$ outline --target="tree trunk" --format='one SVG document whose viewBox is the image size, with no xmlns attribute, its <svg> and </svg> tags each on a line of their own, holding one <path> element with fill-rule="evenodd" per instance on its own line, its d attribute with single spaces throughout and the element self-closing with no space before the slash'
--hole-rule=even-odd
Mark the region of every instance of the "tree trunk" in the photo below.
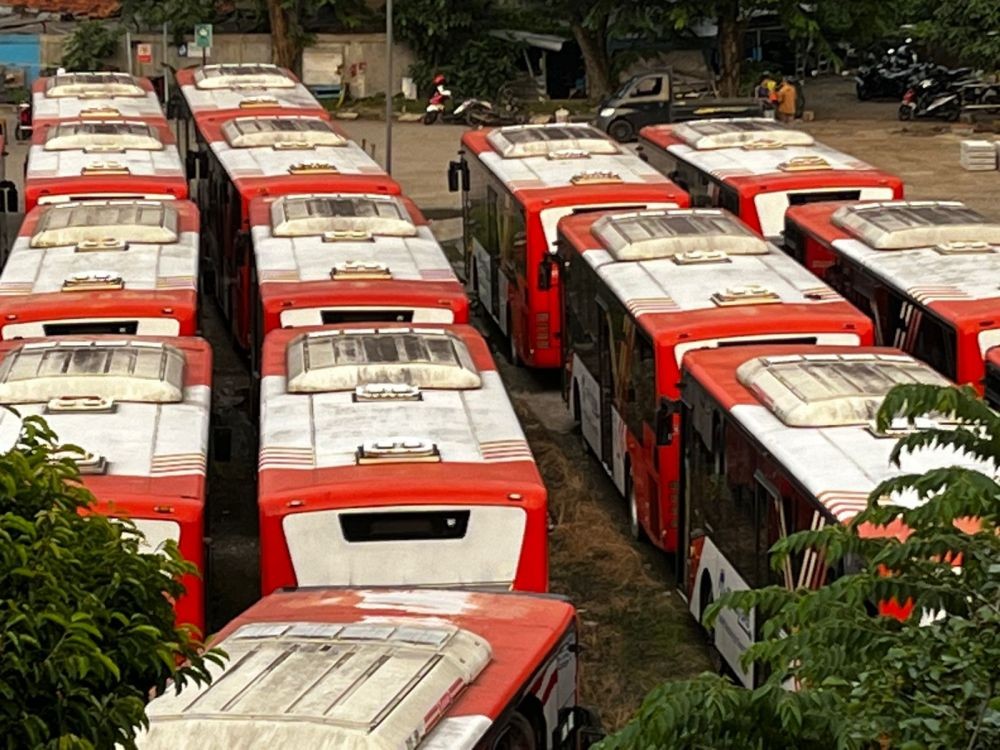
<svg viewBox="0 0 1000 750">
<path fill-rule="evenodd" d="M 730 1 L 719 3 L 718 10 L 718 36 L 720 71 L 719 87 L 722 96 L 732 97 L 738 95 L 740 86 L 742 69 L 743 27 L 739 12 L 739 2 Z"/>
<path fill-rule="evenodd" d="M 583 56 L 587 81 L 587 94 L 592 99 L 598 99 L 610 93 L 610 63 L 607 52 L 605 35 L 590 30 L 577 23 L 572 23 L 571 28 Z"/>
<path fill-rule="evenodd" d="M 292 25 L 294 20 L 290 18 L 289 13 L 282 0 L 267 0 L 267 5 L 270 24 L 272 49 L 272 59 L 275 64 L 294 70 L 298 54 L 292 34 Z"/>
</svg>

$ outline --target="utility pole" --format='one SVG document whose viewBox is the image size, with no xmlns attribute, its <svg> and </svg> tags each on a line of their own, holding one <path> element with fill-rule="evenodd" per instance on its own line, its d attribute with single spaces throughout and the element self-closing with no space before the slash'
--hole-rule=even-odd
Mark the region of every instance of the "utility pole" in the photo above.
<svg viewBox="0 0 1000 750">
<path fill-rule="evenodd" d="M 387 69 L 386 90 L 386 133 L 385 156 L 385 166 L 387 173 L 391 174 L 392 148 L 393 95 L 393 0 L 387 0 L 386 5 L 386 65 Z"/>
</svg>

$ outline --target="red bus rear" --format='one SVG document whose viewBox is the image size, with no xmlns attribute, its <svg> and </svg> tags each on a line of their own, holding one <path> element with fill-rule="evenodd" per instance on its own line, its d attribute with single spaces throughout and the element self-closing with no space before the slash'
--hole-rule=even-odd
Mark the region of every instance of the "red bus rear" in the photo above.
<svg viewBox="0 0 1000 750">
<path fill-rule="evenodd" d="M 144 336 L 191 336 L 198 332 L 198 212 L 190 201 L 151 201 L 131 199 L 77 201 L 38 206 L 27 215 L 0 276 L 0 339 L 34 338 L 59 335 L 108 333 Z"/>
<path fill-rule="evenodd" d="M 262 375 L 259 481 L 262 593 L 286 586 L 345 585 L 416 585 L 545 591 L 548 585 L 546 492 L 532 455 L 484 340 L 469 326 L 387 324 L 378 326 L 273 331 L 265 340 Z"/>
<path fill-rule="evenodd" d="M 754 118 L 735 118 L 720 120 L 702 120 L 670 125 L 649 126 L 641 130 L 639 138 L 643 156 L 660 171 L 691 192 L 693 205 L 721 207 L 735 214 L 754 230 L 780 245 L 784 215 L 788 207 L 823 200 L 885 200 L 903 197 L 903 183 L 898 177 L 881 171 L 862 161 L 817 142 L 808 133 L 768 119 Z"/>
<path fill-rule="evenodd" d="M 682 471 L 679 437 L 679 383 L 682 360 L 693 349 L 736 348 L 763 342 L 852 345 L 871 344 L 873 326 L 865 316 L 789 258 L 721 209 L 679 209 L 565 217 L 559 225 L 564 318 L 565 395 L 574 418 L 580 421 L 584 440 L 603 464 L 628 503 L 634 536 L 647 536 L 659 549 L 677 551 L 678 482 Z"/>
<path fill-rule="evenodd" d="M 77 120 L 60 122 L 35 129 L 26 164 L 25 183 L 25 208 L 28 212 L 40 202 L 86 198 L 163 196 L 167 198 L 182 199 L 187 197 L 188 188 L 172 132 L 166 124 L 124 120 Z"/>
<path fill-rule="evenodd" d="M 878 344 L 896 346 L 929 364 L 950 380 L 971 385 L 983 393 L 987 352 L 1000 343 L 1000 319 L 996 315 L 1000 298 L 1000 225 L 956 201 L 901 201 L 852 205 L 827 203 L 789 209 L 786 234 L 791 254 L 841 292 L 874 320 Z"/>
<path fill-rule="evenodd" d="M 0 342 L 0 403 L 16 408 L 21 416 L 42 415 L 62 443 L 76 445 L 89 452 L 79 463 L 84 485 L 97 497 L 96 511 L 131 519 L 146 536 L 147 549 L 156 549 L 166 538 L 176 541 L 182 555 L 204 574 L 204 527 L 205 475 L 208 450 L 212 359 L 211 350 L 206 341 L 195 338 L 126 339 L 120 336 L 75 336 L 66 338 Z M 201 576 L 183 577 L 187 593 L 175 603 L 178 621 L 194 625 L 205 632 L 204 588 Z M 12 411 L 0 408 L 0 423 L 6 435 L 16 435 L 21 420 Z"/>
<path fill-rule="evenodd" d="M 451 189 L 458 189 L 462 177 L 466 270 L 469 287 L 508 340 L 511 359 L 539 369 L 559 367 L 561 326 L 557 277 L 548 274 L 549 261 L 556 248 L 556 224 L 562 216 L 612 208 L 662 208 L 688 205 L 688 195 L 628 151 L 589 125 L 518 126 L 465 132 L 462 159 L 452 164 Z"/>
</svg>

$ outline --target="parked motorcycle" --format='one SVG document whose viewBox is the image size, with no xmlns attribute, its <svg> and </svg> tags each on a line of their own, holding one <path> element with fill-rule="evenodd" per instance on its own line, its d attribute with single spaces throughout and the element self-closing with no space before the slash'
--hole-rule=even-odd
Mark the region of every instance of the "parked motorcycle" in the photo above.
<svg viewBox="0 0 1000 750">
<path fill-rule="evenodd" d="M 932 65 L 920 62 L 916 53 L 910 45 L 913 40 L 907 39 L 897 48 L 890 48 L 879 59 L 873 54 L 867 55 L 867 63 L 860 66 L 855 77 L 856 92 L 858 100 L 879 99 L 886 98 L 898 100 L 913 83 L 915 79 L 921 78 Z"/>
<path fill-rule="evenodd" d="M 465 124 L 470 126 L 492 124 L 495 117 L 493 106 L 489 101 L 473 98 L 469 98 L 464 100 L 453 109 L 449 109 L 446 102 L 430 102 L 427 106 L 423 119 L 424 125 L 430 125 L 438 122 L 458 124 Z"/>
<path fill-rule="evenodd" d="M 966 91 L 972 89 L 982 89 L 980 79 L 970 76 L 971 70 L 967 68 L 950 69 L 938 65 L 929 75 L 908 88 L 904 94 L 898 112 L 898 117 L 902 122 L 918 118 L 939 118 L 949 121 L 957 121 L 965 105 L 975 101 L 967 101 Z M 972 94 L 968 99 L 972 100 L 984 94 Z"/>
</svg>

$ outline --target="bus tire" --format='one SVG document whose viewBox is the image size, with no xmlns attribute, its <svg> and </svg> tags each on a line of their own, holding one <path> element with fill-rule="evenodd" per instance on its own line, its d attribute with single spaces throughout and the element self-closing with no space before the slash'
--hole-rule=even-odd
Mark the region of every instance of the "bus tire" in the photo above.
<svg viewBox="0 0 1000 750">
<path fill-rule="evenodd" d="M 635 487 L 635 483 L 632 477 L 631 466 L 626 465 L 626 498 L 629 522 L 629 532 L 632 539 L 637 542 L 642 543 L 648 542 L 648 537 L 642 525 L 639 515 Z"/>
</svg>

